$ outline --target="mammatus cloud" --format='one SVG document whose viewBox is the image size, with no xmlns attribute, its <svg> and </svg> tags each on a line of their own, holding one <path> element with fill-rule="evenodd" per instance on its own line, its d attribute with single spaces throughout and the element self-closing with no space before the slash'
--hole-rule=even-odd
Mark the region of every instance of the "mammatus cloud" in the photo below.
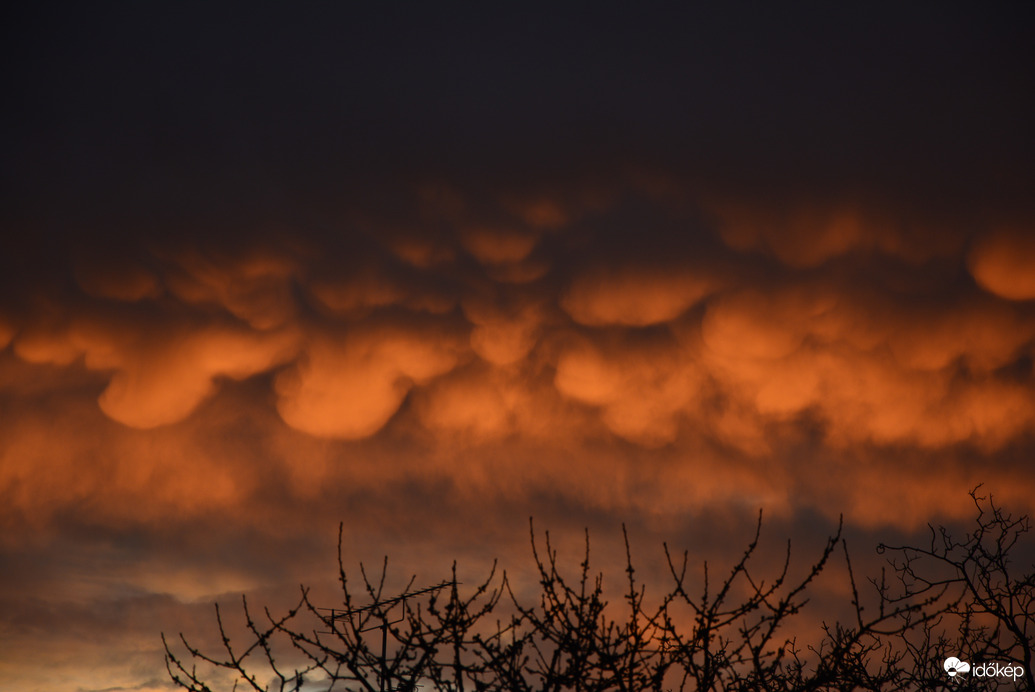
<svg viewBox="0 0 1035 692">
<path fill-rule="evenodd" d="M 48 333 L 29 329 L 17 338 L 14 352 L 27 362 L 37 364 L 68 365 L 79 358 L 88 369 L 111 373 L 108 385 L 98 398 L 101 409 L 113 419 L 128 426 L 147 429 L 180 421 L 215 391 L 217 378 L 243 379 L 262 372 L 292 356 L 296 349 L 296 336 L 289 331 L 262 333 L 230 324 L 192 324 L 172 318 L 166 323 L 147 318 L 135 319 L 133 315 L 113 316 L 97 315 L 73 319 L 65 328 Z"/>
<path fill-rule="evenodd" d="M 561 305 L 577 323 L 592 326 L 617 325 L 632 327 L 640 327 L 670 322 L 716 290 L 718 281 L 688 268 L 627 267 L 620 266 L 594 269 L 575 277 L 561 299 Z"/>
<path fill-rule="evenodd" d="M 740 252 L 760 251 L 771 255 L 787 266 L 801 270 L 817 267 L 828 261 L 855 254 L 865 256 L 875 252 L 921 264 L 932 258 L 950 256 L 961 251 L 965 241 L 966 231 L 936 217 L 930 218 L 911 211 L 890 209 L 886 203 L 842 202 L 820 199 L 807 200 L 731 199 L 718 198 L 704 202 L 704 206 L 716 217 L 722 240 L 731 248 Z"/>
<path fill-rule="evenodd" d="M 480 535 L 489 543 L 522 534 L 529 515 L 597 526 L 618 518 L 681 527 L 735 508 L 790 523 L 806 513 L 874 530 L 909 531 L 936 517 L 952 520 L 969 514 L 963 491 L 980 483 L 1019 511 L 1030 511 L 1035 489 L 1028 466 L 1035 424 L 1035 306 L 993 289 L 981 248 L 1006 241 L 960 229 L 927 255 L 896 250 L 921 244 L 906 221 L 889 222 L 899 240 L 838 245 L 810 258 L 806 246 L 783 252 L 727 245 L 722 225 L 703 226 L 672 182 L 663 195 L 608 187 L 610 195 L 524 195 L 542 203 L 541 219 L 503 192 L 486 199 L 453 191 L 453 211 L 420 207 L 411 215 L 358 210 L 342 238 L 314 233 L 213 248 L 188 236 L 176 247 L 147 248 L 106 265 L 81 261 L 73 283 L 43 288 L 29 281 L 0 304 L 0 530 L 0 550 L 28 551 L 70 531 L 91 545 L 142 536 L 158 547 L 181 535 L 194 541 L 174 549 L 184 564 L 109 569 L 132 593 L 163 594 L 184 604 L 225 589 L 260 589 L 272 581 L 305 582 L 304 561 L 266 543 L 307 541 L 313 526 L 345 524 L 346 536 L 361 546 L 394 535 L 411 556 L 416 536 Z M 629 221 L 629 207 L 663 253 L 606 232 Z M 1019 283 L 1026 274 L 1018 270 L 990 276 Z M 506 271 L 543 266 L 520 281 Z"/>
<path fill-rule="evenodd" d="M 837 307 L 837 297 L 825 285 L 814 285 L 765 291 L 753 288 L 746 288 L 725 293 L 709 303 L 702 319 L 701 336 L 705 347 L 719 359 L 758 361 L 777 361 L 787 357 L 799 349 L 815 324 Z"/>
<path fill-rule="evenodd" d="M 599 409 L 602 421 L 612 433 L 624 439 L 650 447 L 665 445 L 677 440 L 680 420 L 696 412 L 700 404 L 703 374 L 690 354 L 669 343 L 655 344 L 606 343 L 598 344 L 585 340 L 573 344 L 561 351 L 557 361 L 555 385 L 562 395 Z"/>
<path fill-rule="evenodd" d="M 294 428 L 314 435 L 347 439 L 367 437 L 377 432 L 397 410 L 410 389 L 450 370 L 457 361 L 457 348 L 444 333 L 407 327 L 376 327 L 367 329 L 355 329 L 343 334 L 314 334 L 309 339 L 304 357 L 290 369 L 277 375 L 278 410 L 285 421 Z"/>
<path fill-rule="evenodd" d="M 975 279 L 980 286 L 991 293 L 1010 300 L 1022 301 L 1035 299 L 1035 274 L 1032 270 L 1035 265 L 1035 236 L 1032 232 L 997 230 L 976 239 L 968 255 L 968 266 Z"/>
<path fill-rule="evenodd" d="M 287 247 L 273 248 L 268 247 L 242 248 L 236 253 L 219 250 L 205 251 L 197 247 L 157 250 L 158 256 L 168 264 L 163 280 L 170 293 L 183 302 L 202 310 L 206 307 L 218 307 L 257 330 L 270 330 L 282 326 L 294 317 L 295 304 L 291 294 L 291 281 L 298 268 L 293 256 L 300 251 L 288 240 Z"/>
<path fill-rule="evenodd" d="M 107 381 L 97 400 L 102 412 L 124 425 L 145 429 L 182 422 L 220 390 L 221 382 L 262 378 L 277 413 L 291 428 L 319 438 L 361 440 L 378 436 L 394 418 L 434 435 L 470 434 L 482 441 L 517 434 L 588 440 L 605 433 L 648 450 L 704 439 L 762 460 L 806 429 L 832 450 L 863 444 L 936 450 L 962 444 L 993 453 L 1024 438 L 1033 425 L 1031 359 L 1035 320 L 1024 300 L 1032 260 L 1024 235 L 981 232 L 965 243 L 968 230 L 949 227 L 939 243 L 911 211 L 817 202 L 773 204 L 748 198 L 705 205 L 716 224 L 707 230 L 687 210 L 694 190 L 674 181 L 645 187 L 636 181 L 626 191 L 614 182 L 595 195 L 573 185 L 570 196 L 502 193 L 486 200 L 442 184 L 418 189 L 413 217 L 354 211 L 353 252 L 339 266 L 326 261 L 323 236 L 270 238 L 234 251 L 186 242 L 117 261 L 84 260 L 77 265 L 78 294 L 35 296 L 36 310 L 14 309 L 0 333 L 24 362 L 66 368 L 83 366 Z M 623 194 L 638 199 L 638 221 L 666 252 L 644 253 L 632 239 L 618 243 L 603 230 L 614 226 Z M 532 265 L 550 268 L 519 282 L 498 272 Z M 963 261 L 983 291 L 964 286 Z M 537 423 L 535 410 L 554 412 Z"/>
<path fill-rule="evenodd" d="M 522 299 L 513 304 L 502 304 L 483 294 L 465 298 L 462 304 L 464 315 L 471 322 L 470 347 L 481 358 L 494 365 L 502 367 L 524 360 L 537 344 L 549 306 L 536 299 Z"/>
<path fill-rule="evenodd" d="M 134 427 L 148 428 L 181 420 L 214 390 L 216 377 L 243 379 L 266 370 L 293 352 L 295 339 L 290 333 L 264 336 L 227 330 L 210 330 L 173 340 L 164 347 L 149 349 L 146 354 L 131 358 L 114 351 L 98 354 L 88 346 L 86 364 L 97 369 L 119 368 L 99 400 L 100 408 L 115 420 Z"/>
<path fill-rule="evenodd" d="M 864 443 L 918 445 L 929 449 L 966 441 L 990 450 L 998 448 L 1032 426 L 1035 410 L 1026 400 L 1031 381 L 1018 382 L 996 370 L 1027 356 L 1035 333 L 1030 319 L 1024 319 L 1010 307 L 981 300 L 950 306 L 920 306 L 912 308 L 833 291 L 833 287 L 813 286 L 810 291 L 779 289 L 769 295 L 735 293 L 710 304 L 702 323 L 703 357 L 728 392 L 771 420 L 807 413 L 825 424 L 827 443 L 841 445 Z"/>
<path fill-rule="evenodd" d="M 528 257 L 536 246 L 538 239 L 535 233 L 531 233 L 499 228 L 474 227 L 462 230 L 460 238 L 464 248 L 480 262 L 490 265 L 502 265 L 518 263 Z"/>
</svg>

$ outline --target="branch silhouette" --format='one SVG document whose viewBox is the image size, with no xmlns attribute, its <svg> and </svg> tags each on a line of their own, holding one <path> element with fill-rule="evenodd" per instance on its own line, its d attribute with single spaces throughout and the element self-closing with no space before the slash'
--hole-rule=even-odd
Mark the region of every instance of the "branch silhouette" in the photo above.
<svg viewBox="0 0 1035 692">
<path fill-rule="evenodd" d="M 776 571 L 755 568 L 762 526 L 760 511 L 752 539 L 720 579 L 706 561 L 696 573 L 688 551 L 677 554 L 664 545 L 669 587 L 653 597 L 637 576 L 625 527 L 625 574 L 620 601 L 610 604 L 603 574 L 591 569 L 589 533 L 575 576 L 565 574 L 548 531 L 539 536 L 530 520 L 530 541 L 539 593 L 531 602 L 522 599 L 495 562 L 484 581 L 461 590 L 454 562 L 450 581 L 416 591 L 414 578 L 399 592 L 386 591 L 387 558 L 373 575 L 361 565 L 358 584 L 346 574 L 339 526 L 338 573 L 343 609 L 318 608 L 303 585 L 296 605 L 279 617 L 264 608 L 259 618 L 242 596 L 243 632 L 235 643 L 218 605 L 215 620 L 222 649 L 206 654 L 181 635 L 171 642 L 163 635 L 168 675 L 182 689 L 210 692 L 225 681 L 236 689 L 288 691 L 325 690 L 380 692 L 384 690 L 616 692 L 802 690 L 907 690 L 943 688 L 951 681 L 941 666 L 950 655 L 1022 667 L 1019 683 L 1034 691 L 1032 648 L 1035 635 L 1035 566 L 1020 570 L 1012 557 L 1031 527 L 1028 516 L 1014 517 L 975 489 L 970 493 L 976 510 L 973 528 L 959 538 L 943 527 L 931 527 L 925 545 L 878 546 L 887 561 L 879 576 L 858 579 L 840 523 L 818 555 L 793 579 L 791 543 Z M 850 595 L 844 620 L 823 623 L 814 641 L 803 641 L 798 619 L 815 581 L 835 561 L 844 561 Z M 954 689 L 990 689 L 961 674 L 951 680 Z M 384 650 L 367 642 L 371 630 L 382 631 Z"/>
</svg>

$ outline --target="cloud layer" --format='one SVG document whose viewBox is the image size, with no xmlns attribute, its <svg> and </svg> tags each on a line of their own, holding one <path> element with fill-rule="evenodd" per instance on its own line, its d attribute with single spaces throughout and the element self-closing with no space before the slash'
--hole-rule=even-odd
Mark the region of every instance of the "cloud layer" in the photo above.
<svg viewBox="0 0 1035 692">
<path fill-rule="evenodd" d="M 348 254 L 338 263 L 334 236 L 276 234 L 228 249 L 198 240 L 148 247 L 101 262 L 74 257 L 75 282 L 58 289 L 29 285 L 3 308 L 10 401 L 16 401 L 28 372 L 47 372 L 53 388 L 37 395 L 43 407 L 75 404 L 80 414 L 111 419 L 116 440 L 136 429 L 172 439 L 212 414 L 275 422 L 278 429 L 331 444 L 404 440 L 430 458 L 525 440 L 581 454 L 601 442 L 620 444 L 648 467 L 663 456 L 695 469 L 699 459 L 737 457 L 736 468 L 708 467 L 718 483 L 754 476 L 785 504 L 801 471 L 801 454 L 817 460 L 872 449 L 890 457 L 917 453 L 952 464 L 980 453 L 990 460 L 980 474 L 967 470 L 953 483 L 968 485 L 999 476 L 1022 497 L 1010 458 L 1030 444 L 1035 418 L 1032 371 L 1035 311 L 1023 283 L 1034 270 L 1025 234 L 1004 234 L 998 227 L 946 229 L 947 242 L 919 253 L 930 232 L 882 208 L 884 235 L 866 230 L 868 211 L 817 213 L 812 201 L 776 215 L 754 211 L 756 199 L 727 202 L 717 217 L 708 194 L 676 176 L 638 174 L 566 193 L 465 190 L 462 185 L 423 184 L 399 193 L 414 213 L 387 217 L 378 206 L 346 208 Z M 9 449 L 48 448 L 40 423 L 26 415 L 11 425 Z M 65 497 L 67 489 L 49 489 L 18 450 L 7 457 L 22 490 Z M 625 222 L 630 208 L 650 246 L 607 230 Z M 308 463 L 293 457 L 270 462 L 292 477 L 305 476 Z M 227 398 L 234 381 L 254 397 L 231 415 Z M 471 468 L 431 465 L 455 483 L 470 483 Z M 848 468 L 841 495 L 850 497 L 869 470 Z M 877 505 L 862 521 L 899 523 Z M 795 503 L 824 505 L 821 498 L 797 495 Z M 937 498 L 916 516 L 946 509 Z M 198 471 L 206 494 L 220 487 Z M 515 281 L 514 267 L 538 267 Z M 601 457 L 601 473 L 620 462 Z M 61 444 L 75 450 L 75 435 Z"/>
</svg>

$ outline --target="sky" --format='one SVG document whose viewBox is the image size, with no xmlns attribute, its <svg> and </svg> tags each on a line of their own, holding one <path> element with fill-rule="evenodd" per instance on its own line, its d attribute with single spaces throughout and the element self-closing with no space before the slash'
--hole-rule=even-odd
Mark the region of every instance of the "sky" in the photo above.
<svg viewBox="0 0 1035 692">
<path fill-rule="evenodd" d="M 529 567 L 528 518 L 578 552 L 587 527 L 605 565 L 625 523 L 643 560 L 657 559 L 664 540 L 721 563 L 738 557 L 761 508 L 767 536 L 813 554 L 843 514 L 854 550 L 866 555 L 881 539 L 917 536 L 928 523 L 960 525 L 973 515 L 967 492 L 978 485 L 1016 512 L 1035 512 L 1035 45 L 1031 9 L 1020 5 L 724 5 L 722 9 L 474 7 L 406 4 L 96 6 L 92 4 L 4 9 L 0 294 L 0 690 L 167 690 L 160 632 L 211 640 L 213 601 L 288 602 L 299 585 L 333 582 L 338 522 L 349 564 L 388 557 L 400 576 L 438 583 L 454 558 L 475 575 L 495 558 L 516 574 Z"/>
</svg>

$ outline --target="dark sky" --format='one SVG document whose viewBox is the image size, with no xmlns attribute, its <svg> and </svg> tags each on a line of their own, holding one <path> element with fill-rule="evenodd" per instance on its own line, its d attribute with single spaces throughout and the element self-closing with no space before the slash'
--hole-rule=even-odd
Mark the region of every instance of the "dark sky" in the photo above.
<svg viewBox="0 0 1035 692">
<path fill-rule="evenodd" d="M 1022 3 L 1000 6 L 917 5 L 789 8 L 731 5 L 718 12 L 689 8 L 664 12 L 622 7 L 552 10 L 327 4 L 301 10 L 272 5 L 212 8 L 191 3 L 172 6 L 23 8 L 5 23 L 6 189 L 17 192 L 15 209 L 24 210 L 29 199 L 51 210 L 58 191 L 73 215 L 86 208 L 110 225 L 110 207 L 139 206 L 138 213 L 153 214 L 157 206 L 252 205 L 276 189 L 288 203 L 324 199 L 365 184 L 431 175 L 510 181 L 634 164 L 659 166 L 718 184 L 771 188 L 789 184 L 861 189 L 895 197 L 968 194 L 975 204 L 1021 203 L 1030 181 L 1035 103 L 1030 11 Z"/>
</svg>

